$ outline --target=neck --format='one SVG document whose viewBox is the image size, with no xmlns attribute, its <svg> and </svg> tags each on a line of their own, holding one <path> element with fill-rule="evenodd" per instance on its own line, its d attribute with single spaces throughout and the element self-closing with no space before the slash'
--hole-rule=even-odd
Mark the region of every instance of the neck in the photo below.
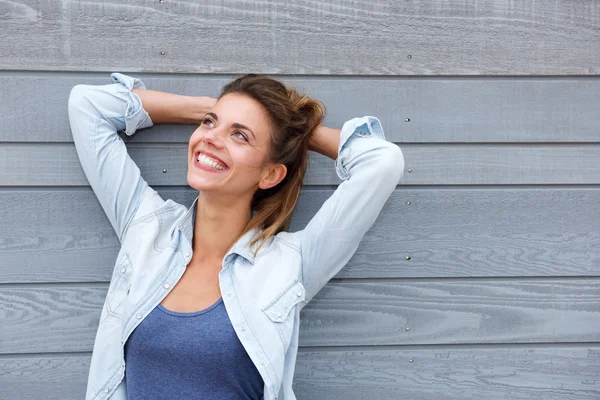
<svg viewBox="0 0 600 400">
<path fill-rule="evenodd" d="M 239 238 L 251 217 L 250 204 L 250 199 L 240 198 L 227 198 L 226 196 L 200 192 L 196 207 L 196 211 L 193 242 L 194 258 L 197 262 L 218 260 L 220 264 L 224 256 Z"/>
</svg>

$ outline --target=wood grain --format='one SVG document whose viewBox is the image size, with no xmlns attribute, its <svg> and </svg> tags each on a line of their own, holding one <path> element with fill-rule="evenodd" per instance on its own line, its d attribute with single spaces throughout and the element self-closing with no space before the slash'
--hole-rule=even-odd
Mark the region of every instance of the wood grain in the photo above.
<svg viewBox="0 0 600 400">
<path fill-rule="evenodd" d="M 388 345 L 464 343 L 539 343 L 600 342 L 600 286 L 597 279 L 579 280 L 526 280 L 514 279 L 509 281 L 449 281 L 401 282 L 385 281 L 349 283 L 345 282 L 331 282 L 306 306 L 301 315 L 300 346 Z M 30 353 L 91 351 L 107 287 L 43 287 L 0 288 L 0 317 L 4 323 L 0 327 L 0 353 Z"/>
<path fill-rule="evenodd" d="M 517 343 L 594 342 L 600 340 L 600 283 L 596 279 L 565 281 L 557 280 L 531 281 L 514 278 L 508 281 L 451 281 L 397 282 L 393 281 L 359 282 L 354 283 L 340 282 L 329 283 L 303 310 L 301 322 L 300 346 L 315 346 L 475 343 Z"/>
<path fill-rule="evenodd" d="M 290 74 L 449 75 L 583 75 L 600 73 L 600 5 L 586 0 L 556 1 L 551 6 L 532 0 L 509 2 L 500 0 L 463 2 L 385 1 L 263 1 L 207 0 L 200 3 L 171 0 L 163 3 L 131 0 L 124 4 L 118 2 L 74 0 L 62 2 L 22 0 L 0 2 L 0 41 L 0 69 L 91 71 L 117 70 L 130 71 L 225 73 L 257 72 Z"/>
<path fill-rule="evenodd" d="M 482 348 L 415 349 L 407 350 L 397 349 L 383 350 L 371 349 L 352 351 L 326 351 L 300 352 L 294 381 L 298 399 L 346 399 L 351 400 L 401 398 L 420 400 L 508 399 L 531 400 L 596 399 L 600 397 L 600 351 L 596 348 L 564 348 L 552 346 L 545 348 Z"/>
<path fill-rule="evenodd" d="M 106 287 L 71 288 L 0 288 L 0 318 L 3 322 L 0 326 L 0 354 L 9 353 L 13 354 L 76 351 L 91 351 L 99 321 L 101 311 L 107 291 L 109 285 L 102 285 Z"/>
<path fill-rule="evenodd" d="M 568 347 L 556 345 L 545 347 L 460 348 L 370 348 L 330 351 L 299 349 L 293 389 L 298 399 L 359 400 L 385 398 L 394 399 L 399 397 L 417 400 L 434 400 L 495 399 L 506 398 L 518 400 L 594 400 L 600 398 L 600 351 L 596 346 L 584 347 Z M 0 358 L 0 399 L 16 399 L 78 400 L 84 397 L 90 356 L 71 355 L 42 357 Z"/>
<path fill-rule="evenodd" d="M 388 140 L 401 143 L 528 142 L 600 142 L 600 114 L 597 109 L 600 99 L 600 79 L 596 77 L 560 78 L 477 78 L 469 77 L 457 78 L 331 77 L 283 77 L 285 82 L 307 92 L 324 102 L 327 108 L 326 125 L 340 128 L 345 121 L 356 116 L 375 115 L 381 120 Z M 27 74 L 5 73 L 0 75 L 0 141 L 15 142 L 72 142 L 67 113 L 67 100 L 71 88 L 77 84 L 110 84 L 109 74 Z M 185 75 L 181 76 L 133 73 L 133 76 L 141 78 L 148 88 L 181 94 L 218 96 L 221 87 L 234 76 Z M 133 143 L 166 142 L 187 143 L 195 126 L 159 125 L 151 129 L 142 131 L 126 140 Z"/>
<path fill-rule="evenodd" d="M 36 400 L 80 400 L 85 398 L 86 387 L 90 363 L 90 356 L 71 355 L 56 356 L 33 358 L 22 357 L 16 358 L 0 358 L 0 398 L 5 399 Z"/>
<path fill-rule="evenodd" d="M 404 155 L 406 172 L 399 184 L 420 185 L 566 184 L 600 184 L 600 144 L 588 145 L 541 145 L 537 146 L 497 145 L 426 145 L 406 144 L 401 146 Z M 72 144 L 5 144 L 0 144 L 0 186 L 16 185 L 21 186 L 79 186 L 88 184 Z M 187 185 L 187 144 L 129 144 L 128 150 L 131 157 L 138 165 L 144 178 L 152 185 L 175 186 Z M 308 172 L 303 183 L 309 185 L 335 185 L 341 182 L 335 172 L 332 159 L 311 152 Z"/>
<path fill-rule="evenodd" d="M 599 189 L 466 189 L 416 190 L 399 189 L 393 193 L 374 225 L 366 234 L 354 255 L 337 277 L 344 278 L 371 278 L 569 276 L 597 275 L 600 256 L 600 193 Z M 91 189 L 33 189 L 0 191 L 0 264 L 10 268 L 0 268 L 0 283 L 57 282 L 108 282 L 120 244 Z M 292 220 L 290 231 L 302 230 L 333 190 L 308 188 L 303 190 Z M 159 188 L 161 196 L 189 207 L 198 193 L 194 189 Z"/>
<path fill-rule="evenodd" d="M 600 258 L 600 195 L 596 189 L 553 189 L 549 188 L 529 189 L 504 188 L 486 189 L 408 189 L 398 188 L 390 198 L 375 223 L 362 240 L 355 254 L 337 276 L 345 278 L 492 277 L 598 275 Z M 303 228 L 329 195 L 326 191 L 313 189 L 302 192 L 291 228 L 295 230 Z"/>
</svg>

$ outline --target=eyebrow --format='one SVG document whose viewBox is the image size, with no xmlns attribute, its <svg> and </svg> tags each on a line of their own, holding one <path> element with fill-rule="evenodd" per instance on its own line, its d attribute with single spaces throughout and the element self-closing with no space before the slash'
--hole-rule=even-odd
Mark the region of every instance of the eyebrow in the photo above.
<svg viewBox="0 0 600 400">
<path fill-rule="evenodd" d="M 237 129 L 241 129 L 249 131 L 256 140 L 256 138 L 254 132 L 248 127 L 242 124 L 237 123 L 233 123 L 232 126 L 233 127 Z M 218 121 L 218 116 L 214 113 L 210 112 L 206 114 L 206 115 L 210 116 L 217 121 Z"/>
</svg>

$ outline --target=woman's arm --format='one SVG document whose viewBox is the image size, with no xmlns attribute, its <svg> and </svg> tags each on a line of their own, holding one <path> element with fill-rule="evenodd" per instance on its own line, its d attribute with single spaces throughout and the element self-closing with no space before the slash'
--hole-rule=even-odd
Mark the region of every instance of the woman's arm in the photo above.
<svg viewBox="0 0 600 400">
<path fill-rule="evenodd" d="M 76 150 L 83 170 L 91 186 L 110 222 L 122 243 L 131 222 L 138 217 L 154 211 L 164 203 L 163 199 L 152 189 L 142 177 L 138 167 L 128 154 L 125 144 L 117 132 L 122 131 L 131 136 L 136 130 L 153 126 L 153 122 L 176 122 L 197 120 L 198 115 L 205 112 L 204 98 L 195 99 L 187 97 L 146 90 L 141 80 L 117 73 L 111 75 L 113 83 L 106 85 L 77 85 L 71 91 L 68 104 L 69 119 Z M 144 107 L 148 107 L 152 113 L 151 117 Z M 156 121 L 152 119 L 156 115 Z"/>
<path fill-rule="evenodd" d="M 337 158 L 340 141 L 341 131 L 339 130 L 330 128 L 320 125 L 314 130 L 309 139 L 309 149 L 329 157 L 335 160 Z"/>
<path fill-rule="evenodd" d="M 346 121 L 341 131 L 323 127 L 317 128 L 311 138 L 310 149 L 336 159 L 335 165 L 336 171 L 342 182 L 307 225 L 304 230 L 292 234 L 294 241 L 298 243 L 302 258 L 302 278 L 306 291 L 305 304 L 334 276 L 345 266 L 355 252 L 364 235 L 372 225 L 403 174 L 404 166 L 403 154 L 398 146 L 386 140 L 378 118 L 364 117 Z"/>
<path fill-rule="evenodd" d="M 137 94 L 141 100 L 143 107 L 148 113 L 155 124 L 164 123 L 199 124 L 201 120 L 206 114 L 216 103 L 216 99 L 204 96 L 190 96 L 180 95 L 152 90 L 138 88 L 134 88 L 133 92 Z"/>
</svg>

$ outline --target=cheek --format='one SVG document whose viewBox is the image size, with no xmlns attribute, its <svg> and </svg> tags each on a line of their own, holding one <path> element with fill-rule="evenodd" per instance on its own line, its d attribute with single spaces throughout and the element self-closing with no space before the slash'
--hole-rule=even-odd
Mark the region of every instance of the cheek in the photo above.
<svg viewBox="0 0 600 400">
<path fill-rule="evenodd" d="M 189 149 L 191 149 L 197 145 L 200 139 L 200 127 L 198 127 L 192 134 L 190 137 L 188 144 Z"/>
<path fill-rule="evenodd" d="M 254 149 L 248 148 L 239 148 L 234 150 L 230 153 L 232 157 L 235 162 L 236 167 L 248 170 L 248 172 L 254 173 L 258 173 L 262 170 L 264 163 L 264 159 L 263 155 Z"/>
</svg>

